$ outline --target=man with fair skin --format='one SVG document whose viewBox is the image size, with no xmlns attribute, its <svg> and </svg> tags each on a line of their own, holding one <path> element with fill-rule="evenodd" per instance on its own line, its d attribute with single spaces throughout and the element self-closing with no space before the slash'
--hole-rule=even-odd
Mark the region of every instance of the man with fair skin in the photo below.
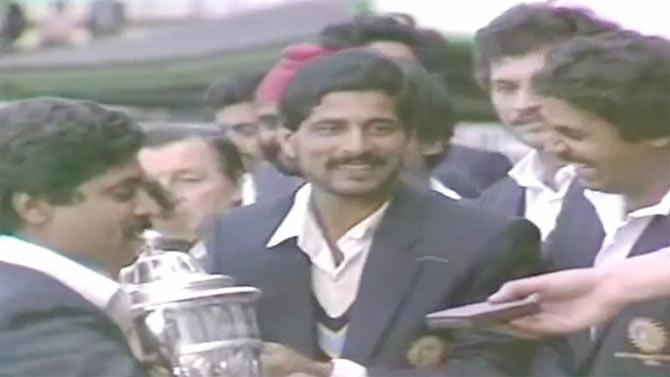
<svg viewBox="0 0 670 377">
<path fill-rule="evenodd" d="M 572 192 L 567 196 L 554 232 L 546 242 L 549 270 L 608 266 L 633 256 L 653 253 L 670 247 L 670 136 L 668 99 L 670 95 L 670 43 L 666 39 L 647 37 L 630 31 L 568 41 L 551 51 L 546 65 L 534 80 L 534 88 L 544 97 L 542 114 L 548 126 L 558 135 L 551 151 L 575 167 L 579 183 L 587 190 Z M 630 306 L 608 323 L 567 337 L 567 347 L 557 345 L 559 363 L 550 358 L 538 359 L 540 370 L 560 370 L 562 374 L 603 376 L 622 375 L 667 376 L 670 346 L 665 339 L 670 330 L 670 307 L 667 300 L 657 300 Z"/>
<path fill-rule="evenodd" d="M 9 376 L 129 376 L 144 376 L 144 371 L 132 355 L 121 328 L 125 330 L 123 316 L 111 308 L 120 287 L 113 279 L 121 267 L 131 262 L 140 243 L 139 234 L 147 226 L 150 213 L 142 187 L 144 178 L 135 157 L 144 139 L 140 128 L 123 113 L 106 110 L 93 103 L 58 99 L 35 99 L 10 103 L 0 111 L 0 292 L 0 336 L 2 347 L 0 354 L 0 373 Z"/>
<path fill-rule="evenodd" d="M 412 124 L 416 88 L 407 82 L 400 67 L 380 56 L 365 50 L 351 50 L 316 59 L 304 67 L 294 78 L 281 101 L 281 113 L 290 134 L 282 147 L 297 163 L 308 184 L 276 203 L 243 207 L 214 223 L 213 237 L 208 243 L 208 270 L 233 276 L 238 282 L 259 287 L 264 292 L 258 304 L 258 318 L 263 339 L 272 343 L 265 348 L 264 361 L 268 376 L 287 376 L 297 372 L 318 376 L 412 376 L 452 374 L 464 376 L 516 374 L 523 363 L 522 357 L 510 357 L 524 345 L 485 334 L 446 333 L 431 331 L 424 324 L 424 315 L 434 310 L 485 299 L 496 283 L 526 272 L 536 263 L 537 231 L 525 220 L 503 219 L 484 210 L 468 208 L 427 189 L 412 188 L 400 182 L 403 159 L 413 133 Z M 476 354 L 465 350 L 476 346 Z"/>
<path fill-rule="evenodd" d="M 153 227 L 169 236 L 191 242 L 195 241 L 200 227 L 206 219 L 222 213 L 240 204 L 247 204 L 242 196 L 242 182 L 244 171 L 240 154 L 232 143 L 219 133 L 212 130 L 176 126 L 167 128 L 158 128 L 148 132 L 147 141 L 138 156 L 143 169 L 148 176 L 161 184 L 173 200 L 174 209 L 165 217 L 152 218 Z"/>
<path fill-rule="evenodd" d="M 524 216 L 540 228 L 543 240 L 552 232 L 564 198 L 574 177 L 572 170 L 547 149 L 552 141 L 552 131 L 545 126 L 541 119 L 541 101 L 532 88 L 532 78 L 544 65 L 546 50 L 556 43 L 577 35 L 593 34 L 614 29 L 613 25 L 598 20 L 581 10 L 544 4 L 520 4 L 511 8 L 477 31 L 475 38 L 475 59 L 476 78 L 480 85 L 488 91 L 494 108 L 501 122 L 512 135 L 533 150 L 511 169 L 507 176 L 485 191 L 478 200 L 482 205 L 509 215 Z"/>
</svg>

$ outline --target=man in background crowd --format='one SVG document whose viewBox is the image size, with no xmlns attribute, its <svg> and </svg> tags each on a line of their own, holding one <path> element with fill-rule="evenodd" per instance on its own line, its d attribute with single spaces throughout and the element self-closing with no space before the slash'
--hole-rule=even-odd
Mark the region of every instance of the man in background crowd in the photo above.
<svg viewBox="0 0 670 377">
<path fill-rule="evenodd" d="M 532 86 L 532 78 L 544 65 L 546 52 L 552 45 L 578 35 L 595 34 L 616 29 L 614 25 L 597 19 L 583 10 L 537 3 L 517 5 L 509 9 L 478 31 L 475 36 L 475 74 L 480 85 L 488 91 L 493 105 L 501 122 L 510 133 L 533 150 L 514 166 L 507 176 L 485 191 L 479 199 L 479 203 L 507 214 L 526 217 L 539 228 L 544 240 L 552 232 L 566 193 L 574 177 L 573 170 L 548 150 L 552 141 L 553 131 L 544 125 L 541 118 L 541 101 Z"/>
<path fill-rule="evenodd" d="M 233 207 L 253 202 L 253 193 L 247 193 L 246 199 L 242 186 L 245 173 L 240 154 L 234 144 L 218 131 L 191 127 L 170 126 L 151 130 L 147 133 L 147 141 L 139 153 L 139 160 L 147 176 L 160 183 L 171 198 L 173 206 L 172 210 L 151 219 L 154 228 L 165 235 L 192 243 L 198 238 L 198 231 L 206 219 L 225 212 Z"/>
<path fill-rule="evenodd" d="M 140 128 L 123 113 L 106 110 L 94 103 L 53 98 L 27 100 L 11 103 L 0 110 L 0 269 L 0 374 L 13 377 L 54 376 L 103 377 L 144 376 L 144 371 L 132 355 L 122 329 L 127 330 L 128 321 L 110 308 L 120 288 L 113 279 L 121 267 L 131 262 L 140 243 L 139 235 L 148 224 L 148 217 L 153 214 L 143 187 L 144 177 L 135 157 L 144 140 Z"/>
<path fill-rule="evenodd" d="M 259 144 L 259 130 L 258 119 L 254 99 L 257 88 L 264 76 L 264 73 L 242 73 L 223 80 L 217 81 L 210 85 L 205 94 L 205 99 L 209 106 L 215 110 L 216 124 L 237 147 L 241 154 L 247 171 L 252 171 L 265 159 Z"/>
</svg>

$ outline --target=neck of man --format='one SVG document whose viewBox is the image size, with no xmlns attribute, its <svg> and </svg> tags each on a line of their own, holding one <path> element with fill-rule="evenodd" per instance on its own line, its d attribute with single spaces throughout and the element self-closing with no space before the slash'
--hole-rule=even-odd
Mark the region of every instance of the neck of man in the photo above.
<svg viewBox="0 0 670 377">
<path fill-rule="evenodd" d="M 630 192 L 622 194 L 625 199 L 627 212 L 631 212 L 641 208 L 652 206 L 659 203 L 670 190 L 670 148 L 666 153 L 662 154 L 659 158 L 655 160 L 655 164 L 647 166 L 640 170 L 647 178 L 641 178 L 633 182 Z"/>
<path fill-rule="evenodd" d="M 376 211 L 390 198 L 392 190 L 390 189 L 382 193 L 378 192 L 369 195 L 349 196 L 338 195 L 330 192 L 314 189 L 311 196 L 312 207 L 322 229 L 323 234 L 331 244 L 335 244 L 346 232 Z"/>
<path fill-rule="evenodd" d="M 566 165 L 566 163 L 556 157 L 555 155 L 541 151 L 542 150 L 537 150 L 537 155 L 540 162 L 543 167 L 543 173 L 541 177 L 542 182 L 553 190 L 555 191 L 558 190 L 556 179 L 556 175 L 558 171 Z"/>
</svg>

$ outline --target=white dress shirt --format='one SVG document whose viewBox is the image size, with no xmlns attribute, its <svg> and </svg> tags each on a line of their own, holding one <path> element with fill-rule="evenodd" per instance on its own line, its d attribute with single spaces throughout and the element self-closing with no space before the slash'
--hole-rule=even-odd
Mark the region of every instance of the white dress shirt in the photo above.
<svg viewBox="0 0 670 377">
<path fill-rule="evenodd" d="M 553 178 L 553 188 L 546 184 L 543 178 L 546 174 L 546 167 L 542 164 L 536 151 L 531 151 L 507 173 L 519 186 L 525 189 L 525 217 L 539 228 L 543 241 L 549 235 L 554 228 L 566 193 L 575 176 L 574 168 L 570 166 L 563 167 L 556 172 Z"/>
<path fill-rule="evenodd" d="M 241 205 L 247 205 L 255 203 L 257 195 L 255 186 L 256 184 L 252 174 L 250 173 L 244 173 L 241 178 L 242 179 L 241 188 Z"/>
<path fill-rule="evenodd" d="M 362 273 L 370 250 L 374 234 L 388 206 L 388 202 L 382 205 L 379 209 L 347 231 L 336 243 L 338 248 L 342 251 L 344 258 L 339 265 L 335 265 L 330 247 L 324 237 L 320 227 L 310 208 L 311 184 L 306 184 L 296 192 L 293 205 L 282 222 L 267 243 L 267 247 L 273 247 L 290 238 L 297 238 L 297 245 L 311 260 L 312 288 L 316 298 L 329 316 L 336 317 L 341 315 L 349 308 L 356 298 Z M 331 377 L 358 377 L 367 375 L 364 367 L 351 361 L 342 359 L 333 359 L 334 369 Z"/>
<path fill-rule="evenodd" d="M 106 276 L 51 250 L 15 237 L 0 234 L 0 261 L 28 268 L 42 273 L 51 277 L 79 294 L 104 312 L 120 327 L 129 343 L 130 348 L 135 356 L 141 355 L 137 335 L 134 328 L 132 316 L 130 310 L 130 299 L 117 282 Z"/>
<path fill-rule="evenodd" d="M 20 266 L 41 272 L 49 276 L 78 293 L 97 307 L 104 310 L 113 296 L 120 287 L 118 283 L 108 277 L 101 274 L 48 249 L 15 237 L 3 235 L 0 239 L 0 261 Z"/>
<path fill-rule="evenodd" d="M 605 236 L 600 249 L 594 261 L 594 265 L 598 266 L 608 263 L 620 261 L 627 258 L 632 248 L 654 216 L 659 215 L 670 215 L 670 189 L 660 201 L 653 205 L 635 210 L 627 213 L 625 199 L 620 195 L 589 190 L 585 190 L 584 195 L 593 205 L 604 230 Z"/>
</svg>

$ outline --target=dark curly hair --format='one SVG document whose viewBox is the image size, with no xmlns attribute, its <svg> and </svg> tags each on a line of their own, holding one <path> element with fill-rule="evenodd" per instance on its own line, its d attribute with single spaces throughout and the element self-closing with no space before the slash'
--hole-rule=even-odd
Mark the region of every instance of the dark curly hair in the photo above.
<svg viewBox="0 0 670 377">
<path fill-rule="evenodd" d="M 447 39 L 440 33 L 432 29 L 417 27 L 414 18 L 408 14 L 398 13 L 391 13 L 387 14 L 367 14 L 354 17 L 351 21 L 328 25 L 320 31 L 318 44 L 327 49 L 337 50 L 345 48 L 361 47 L 376 41 L 388 41 L 400 43 L 410 48 L 416 56 L 418 61 L 429 71 L 435 73 L 441 73 L 447 65 Z"/>
<path fill-rule="evenodd" d="M 324 96 L 332 92 L 349 91 L 380 91 L 395 99 L 397 114 L 406 129 L 413 129 L 413 120 L 418 94 L 415 84 L 408 80 L 400 67 L 395 63 L 377 54 L 364 49 L 350 49 L 315 59 L 298 72 L 294 79 L 289 85 L 281 101 L 280 110 L 284 126 L 288 129 L 293 131 L 297 130 L 299 126 L 309 115 L 314 107 L 318 106 Z"/>
<path fill-rule="evenodd" d="M 265 75 L 266 71 L 259 71 L 257 72 L 251 72 L 236 74 L 224 79 L 218 80 L 214 82 L 209 86 L 204 94 L 204 101 L 212 108 L 217 109 L 239 103 L 246 102 L 253 102 L 256 90 Z"/>
<path fill-rule="evenodd" d="M 598 18 L 588 10 L 574 7 L 556 6 L 540 3 L 532 4 L 517 4 L 494 19 L 487 25 L 477 31 L 475 35 L 474 50 L 475 78 L 482 88 L 489 88 L 490 63 L 495 59 L 506 56 L 523 55 L 540 49 L 549 48 L 553 45 L 570 38 L 581 35 L 590 35 L 618 30 L 618 25 Z"/>
<path fill-rule="evenodd" d="M 575 38 L 565 42 L 549 52 L 546 65 L 534 80 L 534 87 L 540 94 L 560 99 L 605 119 L 618 129 L 623 138 L 631 141 L 670 136 L 670 41 L 660 37 L 645 36 L 632 31 L 622 31 L 595 36 Z"/>
<path fill-rule="evenodd" d="M 80 197 L 77 188 L 82 184 L 114 167 L 129 161 L 135 157 L 144 140 L 144 134 L 137 124 L 122 112 L 106 109 L 93 102 L 53 98 L 37 98 L 13 102 L 0 109 L 0 233 L 14 233 L 20 226 L 20 219 L 12 204 L 12 195 L 21 192 L 44 197 L 53 203 L 68 204 Z"/>
</svg>

